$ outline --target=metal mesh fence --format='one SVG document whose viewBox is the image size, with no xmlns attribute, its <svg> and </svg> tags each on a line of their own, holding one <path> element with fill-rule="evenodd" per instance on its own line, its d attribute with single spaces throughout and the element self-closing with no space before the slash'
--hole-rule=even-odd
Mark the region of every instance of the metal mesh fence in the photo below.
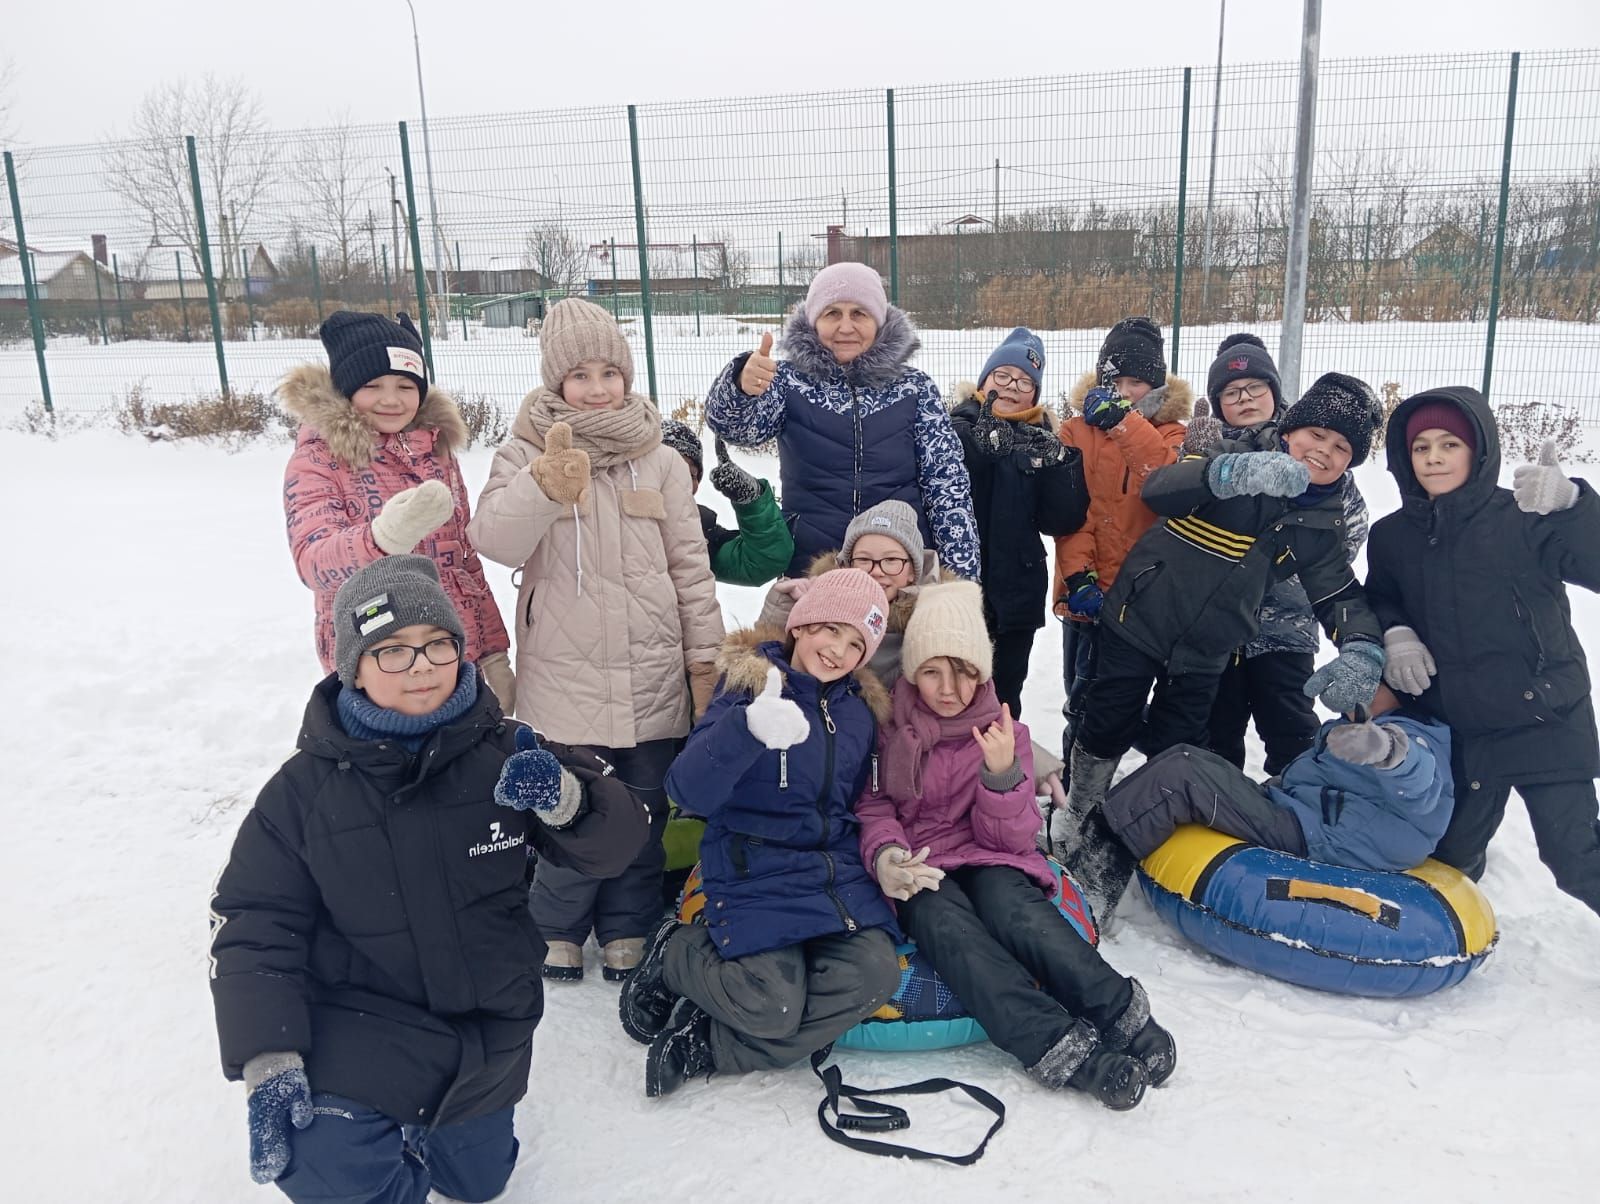
<svg viewBox="0 0 1600 1204">
<path fill-rule="evenodd" d="M 668 410 L 690 408 L 725 362 L 777 326 L 824 264 L 850 258 L 874 265 L 923 332 L 918 362 L 943 386 L 974 376 L 1003 331 L 1024 323 L 1045 337 L 1050 393 L 1065 392 L 1119 316 L 1147 312 L 1166 328 L 1175 371 L 1199 380 L 1223 334 L 1249 328 L 1275 347 L 1281 312 L 1297 83 L 1296 64 L 1257 64 L 1222 69 L 1212 176 L 1214 70 L 1147 70 L 916 88 L 591 108 L 441 120 L 408 129 L 409 165 L 397 126 L 345 125 L 287 132 L 235 127 L 191 107 L 168 128 L 117 143 L 17 151 L 17 187 L 54 405 L 92 412 L 145 400 L 185 400 L 220 389 L 267 394 L 285 368 L 322 355 L 315 327 L 335 307 L 430 313 L 429 349 L 442 385 L 510 412 L 538 376 L 537 324 L 554 298 L 581 294 L 614 311 L 634 347 L 639 379 Z M 1434 383 L 1482 383 L 1489 359 L 1496 403 L 1554 402 L 1599 423 L 1600 406 L 1583 386 L 1600 367 L 1600 51 L 1430 57 L 1337 61 L 1321 66 L 1302 382 L 1335 367 L 1405 394 Z M 11 206 L 0 219 L 0 404 L 13 411 L 43 394 Z M 214 327 L 184 134 L 193 133 L 216 309 Z M 1501 189 L 1514 77 L 1511 173 Z M 1500 291 L 1492 325 L 1498 247 Z"/>
</svg>

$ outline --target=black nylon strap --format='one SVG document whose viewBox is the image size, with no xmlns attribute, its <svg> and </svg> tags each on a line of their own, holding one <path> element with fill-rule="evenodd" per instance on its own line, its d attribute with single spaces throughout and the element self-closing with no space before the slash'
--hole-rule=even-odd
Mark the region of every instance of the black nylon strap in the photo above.
<svg viewBox="0 0 1600 1204">
<path fill-rule="evenodd" d="M 933 1078 L 897 1087 L 865 1089 L 844 1083 L 838 1066 L 822 1066 L 833 1050 L 831 1045 L 812 1054 L 811 1066 L 827 1093 L 818 1105 L 818 1123 L 829 1139 L 858 1151 L 884 1156 L 943 1161 L 962 1166 L 971 1165 L 983 1156 L 989 1141 L 1004 1124 L 1005 1106 L 997 1097 L 974 1085 L 946 1078 Z M 908 1113 L 896 1105 L 874 1100 L 871 1096 L 937 1094 L 953 1090 L 962 1092 L 994 1113 L 995 1119 L 976 1148 L 964 1155 L 949 1155 L 852 1136 L 844 1130 L 881 1133 L 907 1129 L 912 1125 Z M 858 1111 L 851 1113 L 841 1112 L 841 1098 Z M 836 1125 L 829 1122 L 830 1111 L 836 1120 Z"/>
</svg>

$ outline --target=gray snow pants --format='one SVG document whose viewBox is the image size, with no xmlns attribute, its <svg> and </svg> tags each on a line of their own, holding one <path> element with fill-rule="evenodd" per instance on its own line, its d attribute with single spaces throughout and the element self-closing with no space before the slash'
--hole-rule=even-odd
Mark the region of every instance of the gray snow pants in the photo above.
<svg viewBox="0 0 1600 1204">
<path fill-rule="evenodd" d="M 681 926 L 666 946 L 663 968 L 665 986 L 703 1008 L 712 1018 L 710 1042 L 718 1073 L 739 1073 L 784 1067 L 809 1057 L 879 1008 L 898 989 L 900 974 L 893 941 L 882 928 L 823 936 L 793 945 L 734 959 L 723 959 L 704 924 Z"/>
</svg>

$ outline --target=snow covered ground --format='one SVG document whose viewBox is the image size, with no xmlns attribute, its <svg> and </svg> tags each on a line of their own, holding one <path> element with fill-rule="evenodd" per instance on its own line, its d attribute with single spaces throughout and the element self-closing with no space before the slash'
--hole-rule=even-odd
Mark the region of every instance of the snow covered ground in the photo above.
<svg viewBox="0 0 1600 1204">
<path fill-rule="evenodd" d="M 248 1181 L 243 1090 L 220 1076 L 206 975 L 206 905 L 213 878 L 256 791 L 292 749 L 305 700 L 319 673 L 311 642 L 311 599 L 291 572 L 278 494 L 286 447 L 260 446 L 239 453 L 137 441 L 99 429 L 53 441 L 0 431 L 14 536 L 8 603 L 3 944 L 10 981 L 4 995 L 7 1196 L 37 1201 L 246 1202 L 280 1198 Z M 1600 919 L 1557 891 L 1537 859 L 1524 812 L 1513 803 L 1483 882 L 1501 923 L 1499 951 L 1459 987 L 1419 1001 L 1387 1002 L 1323 995 L 1247 974 L 1188 947 L 1132 893 L 1105 952 L 1116 967 L 1141 978 L 1181 1051 L 1176 1077 L 1131 1114 L 1112 1114 L 1079 1095 L 1045 1093 L 991 1046 L 913 1055 L 844 1055 L 846 1080 L 870 1086 L 948 1074 L 981 1084 L 1007 1102 L 1009 1118 L 983 1161 L 969 1169 L 867 1157 L 828 1143 L 815 1124 L 819 1086 L 806 1069 L 692 1084 L 663 1102 L 644 1099 L 642 1052 L 616 1024 L 616 989 L 598 980 L 552 988 L 536 1043 L 531 1094 L 517 1112 L 524 1156 L 506 1200 L 1136 1200 L 1325 1201 L 1397 1196 L 1420 1200 L 1593 1199 L 1594 1089 L 1600 1073 Z M 989 1121 L 975 1105 L 915 1101 L 910 1138 L 925 1148 L 968 1149 Z M 1043 743 L 1059 739 L 1059 632 L 1053 624 L 1039 635 L 1024 710 Z M 1359 471 L 1376 514 L 1394 507 L 1393 481 L 1377 463 Z M 1600 655 L 1600 599 L 1582 593 L 1573 605 L 1592 652 Z M 723 589 L 729 624 L 754 618 L 757 591 Z M 474 493 L 487 472 L 489 452 L 471 452 L 464 465 Z M 509 572 L 491 566 L 491 580 L 509 610 Z"/>
</svg>

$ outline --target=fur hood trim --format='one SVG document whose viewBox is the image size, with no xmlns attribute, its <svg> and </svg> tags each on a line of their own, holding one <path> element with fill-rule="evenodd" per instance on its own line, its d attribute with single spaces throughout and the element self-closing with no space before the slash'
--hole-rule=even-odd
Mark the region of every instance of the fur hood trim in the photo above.
<svg viewBox="0 0 1600 1204">
<path fill-rule="evenodd" d="M 352 403 L 335 389 L 328 366 L 309 362 L 289 370 L 275 389 L 285 411 L 313 430 L 326 442 L 336 459 L 357 469 L 369 465 L 377 434 L 355 410 Z M 431 428 L 436 431 L 435 453 L 450 456 L 466 448 L 469 438 L 467 427 L 454 400 L 442 390 L 431 385 L 408 429 Z"/>
<path fill-rule="evenodd" d="M 947 407 L 951 412 L 968 403 L 981 407 L 983 403 L 977 382 L 962 380 L 957 383 L 950 392 Z M 1058 421 L 1049 404 L 1045 402 L 1041 396 L 1035 400 L 1041 411 L 1039 423 L 1053 434 L 1058 432 Z"/>
<path fill-rule="evenodd" d="M 813 325 L 805 318 L 803 302 L 793 310 L 784 328 L 778 347 L 797 370 L 814 379 L 826 380 L 840 373 L 850 384 L 871 389 L 885 389 L 900 376 L 922 344 L 908 316 L 898 307 L 890 305 L 884 322 L 871 346 L 858 358 L 843 366 L 823 347 Z"/>
<path fill-rule="evenodd" d="M 783 644 L 787 634 L 774 626 L 758 626 L 735 630 L 726 637 L 718 653 L 716 664 L 728 688 L 755 694 L 765 688 L 768 670 L 774 665 L 759 649 L 761 644 L 774 641 Z M 851 672 L 863 699 L 881 727 L 887 723 L 893 713 L 890 693 L 875 674 L 864 665 Z"/>
<path fill-rule="evenodd" d="M 1154 415 L 1147 413 L 1138 404 L 1134 408 L 1154 424 L 1186 423 L 1193 413 L 1194 395 L 1192 388 L 1185 379 L 1169 373 L 1164 398 Z M 1074 414 L 1081 414 L 1086 394 L 1100 383 L 1095 372 L 1091 371 L 1083 374 L 1067 394 L 1068 407 Z"/>
</svg>

